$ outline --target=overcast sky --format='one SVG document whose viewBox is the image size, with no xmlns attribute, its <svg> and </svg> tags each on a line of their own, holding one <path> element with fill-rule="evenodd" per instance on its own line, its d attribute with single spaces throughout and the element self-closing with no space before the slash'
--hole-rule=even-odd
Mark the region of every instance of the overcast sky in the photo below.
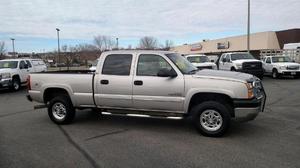
<svg viewBox="0 0 300 168">
<path fill-rule="evenodd" d="M 167 39 L 174 41 L 177 45 L 185 43 L 191 43 L 200 41 L 203 39 L 213 39 L 236 35 L 246 34 L 247 12 L 247 0 L 149 0 L 0 0 L 0 41 L 5 41 L 7 50 L 11 50 L 10 36 L 16 38 L 16 49 L 20 52 L 40 52 L 44 49 L 48 51 L 56 48 L 56 27 L 61 28 L 61 36 L 62 44 L 92 43 L 93 36 L 98 35 L 108 35 L 114 37 L 119 37 L 121 46 L 126 47 L 130 44 L 134 46 L 138 43 L 138 39 L 143 36 L 153 36 L 158 38 L 162 42 Z M 300 0 L 251 0 L 251 31 L 255 32 L 296 28 L 300 28 Z"/>
</svg>

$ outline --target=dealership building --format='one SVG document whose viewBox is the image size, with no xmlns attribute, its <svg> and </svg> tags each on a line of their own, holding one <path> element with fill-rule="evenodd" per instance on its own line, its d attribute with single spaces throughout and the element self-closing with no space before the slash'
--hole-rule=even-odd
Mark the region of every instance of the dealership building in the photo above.
<svg viewBox="0 0 300 168">
<path fill-rule="evenodd" d="M 186 44 L 179 46 L 174 47 L 170 50 L 178 52 L 185 55 L 190 54 L 197 54 L 216 55 L 220 55 L 227 52 L 240 52 L 247 51 L 247 35 L 240 35 L 242 36 L 237 36 L 218 39 L 212 40 L 204 40 L 200 42 L 192 44 Z M 291 43 L 300 43 L 300 29 L 288 29 L 290 30 L 274 31 L 270 31 L 264 32 L 254 33 L 250 35 L 250 50 L 251 54 L 258 58 L 260 57 L 262 52 L 268 52 L 277 51 L 283 49 L 284 44 Z"/>
</svg>

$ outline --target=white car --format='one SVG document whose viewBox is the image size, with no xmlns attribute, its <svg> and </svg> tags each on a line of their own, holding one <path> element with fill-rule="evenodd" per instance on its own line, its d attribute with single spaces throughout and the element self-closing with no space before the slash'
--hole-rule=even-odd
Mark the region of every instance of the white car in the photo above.
<svg viewBox="0 0 300 168">
<path fill-rule="evenodd" d="M 199 69 L 217 69 L 217 67 L 215 63 L 210 61 L 208 57 L 205 55 L 188 55 L 187 54 L 186 59 L 190 62 L 196 67 Z"/>
<path fill-rule="evenodd" d="M 246 52 L 234 52 L 232 53 L 226 53 L 222 54 L 219 60 L 218 65 L 218 69 L 220 70 L 235 71 L 247 73 L 254 75 L 261 79 L 263 78 L 264 70 L 263 72 L 262 61 L 255 59 L 250 53 Z"/>
<path fill-rule="evenodd" d="M 47 70 L 46 64 L 42 64 L 43 61 L 38 59 L 7 59 L 5 60 L 0 60 L 0 88 L 10 88 L 15 91 L 19 90 L 22 85 L 26 85 L 27 79 L 30 73 L 35 72 L 43 72 Z"/>
<path fill-rule="evenodd" d="M 273 79 L 274 78 L 278 78 L 283 75 L 288 75 L 293 76 L 297 79 L 300 75 L 300 68 L 299 70 L 300 64 L 293 62 L 289 57 L 285 56 L 265 56 L 263 60 L 264 63 L 263 66 L 265 73 L 266 74 L 272 74 Z"/>
</svg>

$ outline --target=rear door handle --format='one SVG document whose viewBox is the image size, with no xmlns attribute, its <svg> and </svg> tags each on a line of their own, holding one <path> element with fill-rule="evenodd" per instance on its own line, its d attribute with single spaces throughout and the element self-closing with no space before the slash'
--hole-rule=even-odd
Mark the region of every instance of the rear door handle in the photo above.
<svg viewBox="0 0 300 168">
<path fill-rule="evenodd" d="M 143 81 L 137 80 L 135 82 L 134 80 L 134 85 L 143 85 Z"/>
<path fill-rule="evenodd" d="M 108 85 L 109 83 L 109 81 L 107 80 L 101 80 L 100 83 L 104 85 Z"/>
</svg>

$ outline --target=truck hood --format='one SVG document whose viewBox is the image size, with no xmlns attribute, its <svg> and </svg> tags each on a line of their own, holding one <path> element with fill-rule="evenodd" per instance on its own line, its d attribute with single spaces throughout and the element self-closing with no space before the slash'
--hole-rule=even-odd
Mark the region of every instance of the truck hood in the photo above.
<svg viewBox="0 0 300 168">
<path fill-rule="evenodd" d="M 193 76 L 194 77 L 199 78 L 197 77 L 206 78 L 210 78 L 222 80 L 227 80 L 243 82 L 253 81 L 256 77 L 255 77 L 252 75 L 244 73 L 238 72 L 226 71 L 216 70 L 204 69 L 196 72 Z"/>
<path fill-rule="evenodd" d="M 260 60 L 254 59 L 239 59 L 241 60 L 237 60 L 231 61 L 236 64 L 241 64 L 245 62 L 262 62 Z"/>
<path fill-rule="evenodd" d="M 216 66 L 216 64 L 211 62 L 206 62 L 202 63 L 192 63 L 194 66 L 199 67 L 213 66 Z"/>
</svg>

